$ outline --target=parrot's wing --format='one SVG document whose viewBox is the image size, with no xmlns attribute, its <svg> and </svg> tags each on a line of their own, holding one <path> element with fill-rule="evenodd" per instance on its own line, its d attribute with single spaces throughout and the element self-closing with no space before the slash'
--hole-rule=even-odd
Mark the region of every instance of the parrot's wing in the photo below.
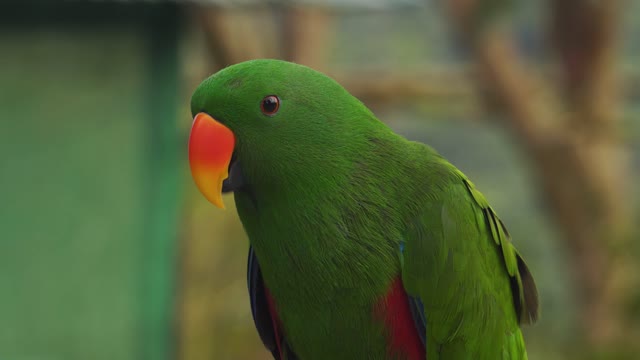
<svg viewBox="0 0 640 360">
<path fill-rule="evenodd" d="M 272 354 L 275 360 L 283 360 L 282 354 L 287 353 L 286 360 L 296 360 L 297 358 L 289 348 L 283 335 L 274 319 L 274 315 L 269 305 L 268 296 L 269 296 L 264 284 L 259 264 L 252 247 L 249 250 L 247 270 L 247 279 L 251 310 L 255 326 L 264 345 Z"/>
<path fill-rule="evenodd" d="M 505 226 L 483 196 L 470 181 L 465 179 L 464 183 L 474 200 L 476 205 L 482 210 L 482 216 L 476 212 L 477 216 L 477 221 L 485 223 L 486 232 L 490 232 L 491 237 L 494 241 L 495 245 L 500 248 L 504 262 L 505 269 L 509 275 L 514 305 L 519 324 L 532 324 L 536 322 L 538 315 L 539 306 L 537 289 L 532 275 L 522 257 L 511 243 L 511 237 Z"/>
<path fill-rule="evenodd" d="M 411 222 L 405 240 L 401 248 L 403 268 L 402 273 L 403 283 L 409 297 L 416 328 L 426 331 L 427 359 L 490 358 L 517 359 L 526 358 L 523 339 L 518 324 L 536 321 L 538 305 L 537 293 L 533 279 L 524 262 L 511 243 L 508 232 L 493 210 L 488 205 L 483 195 L 460 173 L 452 183 L 433 185 L 429 201 L 423 206 L 421 215 Z"/>
</svg>

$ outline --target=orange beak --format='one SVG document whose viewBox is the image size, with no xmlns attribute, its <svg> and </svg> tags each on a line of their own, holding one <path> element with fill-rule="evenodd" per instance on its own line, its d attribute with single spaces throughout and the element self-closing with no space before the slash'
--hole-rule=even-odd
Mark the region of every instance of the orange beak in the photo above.
<svg viewBox="0 0 640 360">
<path fill-rule="evenodd" d="M 228 170 L 235 144 L 235 137 L 232 131 L 217 121 L 209 115 L 205 113 L 198 113 L 194 119 L 189 140 L 189 159 L 192 176 L 199 190 L 211 203 L 220 208 L 224 209 L 224 205 L 222 199 L 222 190 L 223 182 L 228 176 Z"/>
</svg>

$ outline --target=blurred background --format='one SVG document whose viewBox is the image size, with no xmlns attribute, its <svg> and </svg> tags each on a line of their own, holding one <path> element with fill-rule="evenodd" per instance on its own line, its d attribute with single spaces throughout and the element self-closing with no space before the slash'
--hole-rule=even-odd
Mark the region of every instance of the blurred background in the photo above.
<svg viewBox="0 0 640 360">
<path fill-rule="evenodd" d="M 333 76 L 395 130 L 408 137 L 431 144 L 472 179 L 502 217 L 536 278 L 541 298 L 542 317 L 536 326 L 524 328 L 530 359 L 631 359 L 640 357 L 640 226 L 640 1 L 604 0 L 369 0 L 206 0 L 198 1 L 93 1 L 3 2 L 0 17 L 0 360 L 148 359 L 269 359 L 254 329 L 248 302 L 245 273 L 248 244 L 232 204 L 232 195 L 225 198 L 229 210 L 219 211 L 204 200 L 189 178 L 186 149 L 190 125 L 189 96 L 201 80 L 224 66 L 254 58 L 281 58 L 308 65 Z"/>
</svg>

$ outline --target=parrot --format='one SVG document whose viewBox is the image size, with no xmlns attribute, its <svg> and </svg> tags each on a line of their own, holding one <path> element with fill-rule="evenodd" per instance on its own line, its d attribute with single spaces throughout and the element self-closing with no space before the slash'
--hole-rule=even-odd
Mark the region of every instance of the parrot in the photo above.
<svg viewBox="0 0 640 360">
<path fill-rule="evenodd" d="M 506 227 L 474 184 L 458 169 L 427 144 L 408 140 L 395 132 L 331 77 L 303 65 L 276 59 L 257 59 L 230 65 L 200 82 L 191 98 L 190 109 L 193 120 L 188 142 L 188 156 L 192 178 L 200 193 L 214 206 L 225 209 L 222 194 L 233 193 L 236 211 L 249 240 L 247 279 L 252 318 L 262 343 L 276 360 L 353 359 L 527 359 L 521 325 L 535 323 L 538 317 L 538 292 L 531 272 L 512 242 Z"/>
</svg>

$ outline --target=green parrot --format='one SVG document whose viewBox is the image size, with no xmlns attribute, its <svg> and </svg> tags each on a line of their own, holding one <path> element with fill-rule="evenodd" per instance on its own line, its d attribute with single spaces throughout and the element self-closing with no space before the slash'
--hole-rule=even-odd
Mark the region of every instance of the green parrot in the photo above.
<svg viewBox="0 0 640 360">
<path fill-rule="evenodd" d="M 222 192 L 233 192 L 238 214 L 250 241 L 248 279 L 252 315 L 261 340 L 275 359 L 527 359 L 521 324 L 534 323 L 538 315 L 537 290 L 532 276 L 501 220 L 468 178 L 429 146 L 403 138 L 377 119 L 373 113 L 331 78 L 307 67 L 279 60 L 254 60 L 227 67 L 203 81 L 191 97 L 191 111 L 194 119 L 189 140 L 189 157 L 192 175 L 200 191 L 214 206 L 223 207 Z"/>
</svg>

